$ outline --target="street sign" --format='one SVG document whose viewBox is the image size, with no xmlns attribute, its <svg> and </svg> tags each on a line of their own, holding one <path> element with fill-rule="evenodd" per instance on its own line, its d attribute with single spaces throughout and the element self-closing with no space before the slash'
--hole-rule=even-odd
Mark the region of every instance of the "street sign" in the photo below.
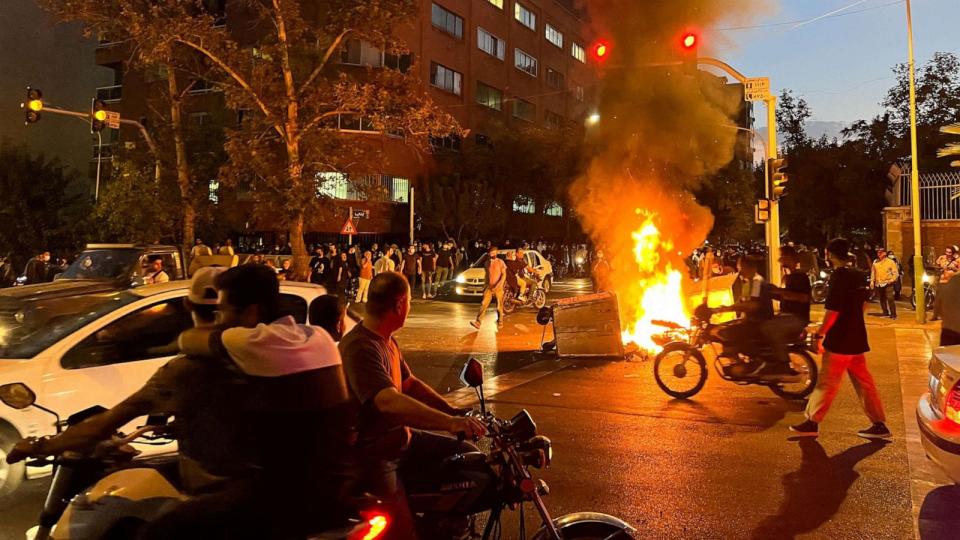
<svg viewBox="0 0 960 540">
<path fill-rule="evenodd" d="M 105 122 L 108 127 L 114 129 L 119 129 L 120 125 L 120 113 L 113 111 L 106 111 L 106 117 Z"/>
<path fill-rule="evenodd" d="M 755 223 L 760 224 L 767 223 L 770 219 L 770 201 L 767 199 L 759 199 L 755 206 Z"/>
<path fill-rule="evenodd" d="M 370 211 L 365 209 L 353 209 L 352 219 L 358 220 L 363 219 L 369 219 Z"/>
<path fill-rule="evenodd" d="M 348 219 L 343 226 L 340 232 L 341 235 L 350 235 L 350 236 L 358 234 L 356 227 L 355 227 L 351 218 Z"/>
<path fill-rule="evenodd" d="M 743 82 L 744 87 L 745 99 L 747 101 L 763 101 L 770 98 L 770 83 L 768 77 L 759 77 L 755 78 L 748 78 Z"/>
</svg>

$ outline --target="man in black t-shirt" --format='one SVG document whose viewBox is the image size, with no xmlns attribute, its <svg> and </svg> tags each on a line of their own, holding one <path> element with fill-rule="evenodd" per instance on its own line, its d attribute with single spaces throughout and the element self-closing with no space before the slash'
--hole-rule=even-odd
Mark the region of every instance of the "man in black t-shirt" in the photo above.
<svg viewBox="0 0 960 540">
<path fill-rule="evenodd" d="M 864 285 L 866 280 L 860 271 L 847 267 L 849 244 L 847 240 L 839 238 L 829 242 L 827 249 L 831 264 L 835 269 L 831 277 L 830 289 L 826 301 L 826 314 L 819 333 L 823 338 L 820 348 L 823 355 L 823 361 L 817 386 L 810 398 L 806 410 L 807 420 L 789 429 L 803 436 L 817 436 L 819 425 L 826 415 L 841 385 L 844 373 L 849 373 L 865 413 L 872 422 L 872 427 L 857 432 L 859 436 L 870 439 L 889 438 L 891 434 L 885 424 L 885 413 L 873 378 L 866 365 L 865 353 L 870 350 L 864 320 L 864 307 L 869 294 Z"/>
<path fill-rule="evenodd" d="M 799 269 L 799 262 L 797 254 L 793 247 L 785 246 L 781 250 L 779 261 L 786 273 L 783 279 L 784 287 L 772 289 L 773 298 L 780 301 L 780 313 L 764 324 L 764 334 L 771 346 L 775 362 L 769 366 L 770 371 L 792 374 L 787 344 L 798 337 L 809 322 L 810 312 L 810 296 L 811 288 L 809 277 Z"/>
</svg>

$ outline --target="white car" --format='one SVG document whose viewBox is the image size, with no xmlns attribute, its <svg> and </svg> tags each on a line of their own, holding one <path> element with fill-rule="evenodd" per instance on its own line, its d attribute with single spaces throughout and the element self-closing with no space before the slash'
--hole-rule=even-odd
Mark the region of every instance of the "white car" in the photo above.
<svg viewBox="0 0 960 540">
<path fill-rule="evenodd" d="M 63 420 L 74 413 L 95 405 L 111 407 L 137 390 L 165 363 L 175 355 L 175 342 L 180 332 L 192 326 L 190 314 L 182 302 L 188 291 L 189 281 L 184 280 L 126 290 L 84 294 L 31 301 L 0 291 L 0 384 L 22 382 L 37 394 L 36 403 L 56 412 Z M 5 463 L 6 451 L 22 437 L 52 435 L 55 430 L 49 414 L 32 407 L 18 411 L 0 403 L 0 505 L 16 489 L 26 475 L 32 478 L 49 472 L 25 467 L 22 462 L 11 466 Z M 323 287 L 305 283 L 281 282 L 281 312 L 294 316 L 301 323 L 306 322 L 309 305 L 326 291 Z M 173 450 L 172 444 L 165 447 L 139 448 L 147 453 Z M 144 425 L 143 419 L 137 419 L 122 431 L 131 431 L 130 426 Z"/>
<path fill-rule="evenodd" d="M 467 269 L 455 276 L 453 287 L 450 292 L 456 297 L 482 297 L 485 286 L 485 272 L 484 268 L 489 256 L 485 254 Z M 536 269 L 539 274 L 544 277 L 544 289 L 548 293 L 552 287 L 553 273 L 552 265 L 548 259 L 536 250 L 527 250 L 524 256 L 528 265 Z M 501 250 L 498 255 L 500 259 L 505 259 L 506 250 Z"/>
<path fill-rule="evenodd" d="M 928 457 L 933 461 L 956 483 L 960 483 L 960 345 L 935 349 L 930 364 L 930 392 L 925 394 L 920 398 L 917 408 L 917 417 L 923 446 Z"/>
</svg>

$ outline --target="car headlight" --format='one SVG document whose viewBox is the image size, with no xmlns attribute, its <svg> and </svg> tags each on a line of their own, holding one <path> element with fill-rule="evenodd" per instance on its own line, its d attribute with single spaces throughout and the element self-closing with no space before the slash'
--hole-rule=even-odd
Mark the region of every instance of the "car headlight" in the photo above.
<svg viewBox="0 0 960 540">
<path fill-rule="evenodd" d="M 932 277 L 928 274 L 924 274 L 922 278 L 922 282 L 926 284 L 928 284 L 932 281 Z"/>
<path fill-rule="evenodd" d="M 576 264 L 582 264 L 585 262 L 583 257 L 576 257 L 576 261 L 575 259 Z"/>
<path fill-rule="evenodd" d="M 826 279 L 828 274 L 827 273 L 826 271 L 821 270 L 819 274 L 821 279 Z"/>
<path fill-rule="evenodd" d="M 460 274 L 455 278 L 455 282 L 460 284 L 464 284 L 467 283 L 466 277 L 462 274 Z"/>
</svg>

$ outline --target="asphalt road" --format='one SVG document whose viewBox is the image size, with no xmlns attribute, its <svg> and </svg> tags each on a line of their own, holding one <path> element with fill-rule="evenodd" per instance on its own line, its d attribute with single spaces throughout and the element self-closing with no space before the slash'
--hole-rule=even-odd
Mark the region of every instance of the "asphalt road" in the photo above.
<svg viewBox="0 0 960 540">
<path fill-rule="evenodd" d="M 871 318 L 870 334 L 873 351 L 868 358 L 883 397 L 894 438 L 890 443 L 869 443 L 854 434 L 867 425 L 850 385 L 845 384 L 816 441 L 791 439 L 787 426 L 802 420 L 801 405 L 785 402 L 763 388 L 738 386 L 710 377 L 704 390 L 691 401 L 671 400 L 655 386 L 649 361 L 558 360 L 538 352 L 542 328 L 535 323 L 533 310 L 512 315 L 498 333 L 491 310 L 480 332 L 467 324 L 476 314 L 476 303 L 428 302 L 416 300 L 410 322 L 398 338 L 412 371 L 437 389 L 468 404 L 471 399 L 457 379 L 461 364 L 472 355 L 485 364 L 486 392 L 495 411 L 505 417 L 524 407 L 531 412 L 541 432 L 554 440 L 554 465 L 542 475 L 552 489 L 546 501 L 554 516 L 586 510 L 615 514 L 639 528 L 641 538 L 915 538 L 915 516 L 923 510 L 930 524 L 947 523 L 960 502 L 957 490 L 923 480 L 920 490 L 912 479 L 908 428 L 913 419 L 916 388 L 903 393 L 904 381 L 926 380 L 922 366 L 904 367 L 897 356 L 916 338 L 907 321 L 913 313 L 904 309 L 899 321 Z M 0 512 L 0 539 L 22 538 L 22 531 L 32 524 L 42 502 L 44 480 L 33 481 L 15 508 Z M 927 526 L 922 539 L 949 538 L 958 528 Z M 586 283 L 559 284 L 551 299 L 584 291 Z M 504 539 L 517 537 L 513 514 L 504 516 Z M 527 508 L 528 532 L 537 526 L 534 511 Z"/>
</svg>

